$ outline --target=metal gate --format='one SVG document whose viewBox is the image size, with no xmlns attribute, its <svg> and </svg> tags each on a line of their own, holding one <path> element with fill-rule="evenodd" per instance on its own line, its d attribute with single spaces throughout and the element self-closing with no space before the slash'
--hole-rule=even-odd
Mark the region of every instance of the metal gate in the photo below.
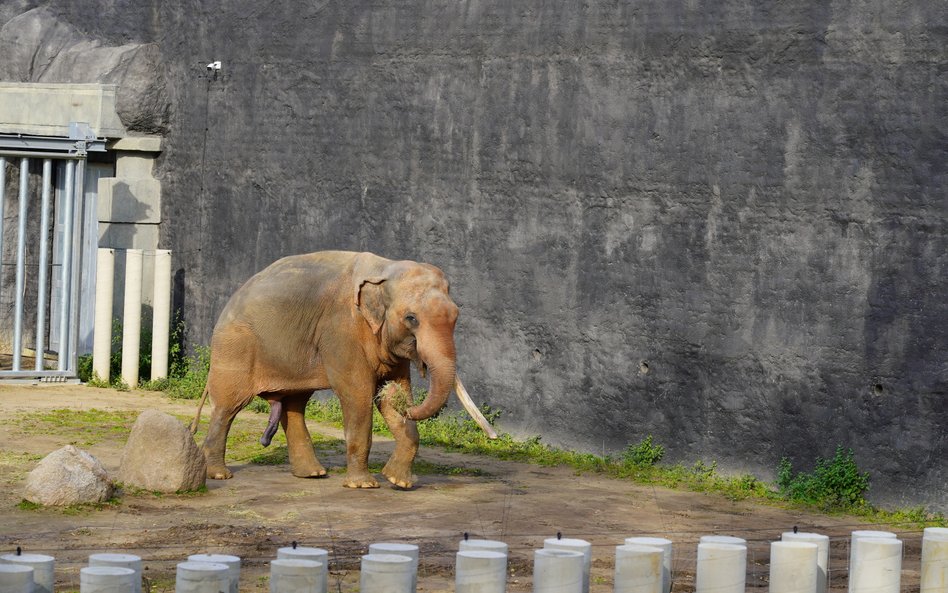
<svg viewBox="0 0 948 593">
<path fill-rule="evenodd" d="M 83 187 L 88 152 L 105 152 L 105 140 L 95 138 L 86 124 L 71 124 L 69 138 L 0 134 L 0 287 L 0 380 L 30 380 L 63 381 L 77 378 L 80 299 L 94 297 L 80 292 L 80 282 L 83 235 L 96 230 L 83 224 L 85 203 Z M 15 199 L 15 203 L 8 213 L 8 203 Z"/>
</svg>

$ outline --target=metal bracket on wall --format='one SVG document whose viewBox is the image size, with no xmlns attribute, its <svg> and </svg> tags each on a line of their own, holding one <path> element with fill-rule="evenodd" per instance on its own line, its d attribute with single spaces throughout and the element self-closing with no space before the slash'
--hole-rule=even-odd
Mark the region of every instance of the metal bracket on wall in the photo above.
<svg viewBox="0 0 948 593">
<path fill-rule="evenodd" d="M 88 152 L 106 152 L 106 140 L 95 136 L 87 124 L 81 123 L 70 123 L 70 137 L 35 136 L 31 135 L 0 133 L 0 150 L 7 156 L 44 158 L 42 157 L 61 158 L 85 158 Z"/>
</svg>

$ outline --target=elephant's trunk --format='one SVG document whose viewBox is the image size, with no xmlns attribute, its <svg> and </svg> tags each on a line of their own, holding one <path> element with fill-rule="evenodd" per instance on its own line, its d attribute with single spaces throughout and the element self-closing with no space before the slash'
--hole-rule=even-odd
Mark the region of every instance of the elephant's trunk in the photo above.
<svg viewBox="0 0 948 593">
<path fill-rule="evenodd" d="M 407 418 L 415 420 L 424 420 L 436 414 L 445 406 L 450 392 L 454 389 L 456 373 L 455 352 L 453 340 L 449 338 L 441 341 L 441 347 L 429 353 L 420 348 L 419 353 L 430 374 L 430 386 L 429 393 L 423 402 L 407 410 L 405 414 Z"/>
</svg>

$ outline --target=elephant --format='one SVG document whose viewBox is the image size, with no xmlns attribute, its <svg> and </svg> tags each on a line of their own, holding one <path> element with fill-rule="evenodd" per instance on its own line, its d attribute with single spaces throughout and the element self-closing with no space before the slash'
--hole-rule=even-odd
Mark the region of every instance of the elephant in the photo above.
<svg viewBox="0 0 948 593">
<path fill-rule="evenodd" d="M 255 275 L 234 293 L 220 314 L 212 334 L 210 366 L 201 406 L 209 395 L 213 408 L 203 448 L 209 479 L 227 479 L 233 476 L 224 461 L 227 435 L 237 413 L 258 396 L 270 402 L 270 417 L 260 443 L 268 445 L 279 424 L 284 428 L 292 474 L 307 479 L 328 475 L 316 456 L 304 418 L 305 406 L 315 390 L 332 389 L 341 404 L 346 445 L 346 471 L 343 486 L 354 488 L 376 488 L 380 485 L 367 469 L 371 445 L 373 405 L 378 408 L 395 439 L 395 448 L 381 472 L 395 486 L 407 489 L 414 485 L 412 467 L 420 439 L 415 422 L 432 417 L 444 407 L 452 388 L 477 423 L 493 438 L 497 437 L 457 377 L 454 329 L 460 311 L 449 295 L 449 284 L 443 272 L 433 265 L 409 261 L 393 261 L 368 252 L 326 251 L 283 257 Z M 411 363 L 424 375 L 430 374 L 430 391 L 424 400 L 400 411 L 390 395 L 396 385 L 411 394 Z M 191 430 L 195 430 L 201 413 L 200 405 Z"/>
</svg>

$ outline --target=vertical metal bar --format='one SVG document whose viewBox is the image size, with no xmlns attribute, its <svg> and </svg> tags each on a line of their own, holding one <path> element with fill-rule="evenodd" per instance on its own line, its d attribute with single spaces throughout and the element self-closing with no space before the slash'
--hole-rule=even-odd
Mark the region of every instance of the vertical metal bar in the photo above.
<svg viewBox="0 0 948 593">
<path fill-rule="evenodd" d="M 20 165 L 18 220 L 18 225 L 14 306 L 14 332 L 12 364 L 12 371 L 21 371 L 23 321 L 25 270 L 25 250 L 28 203 L 29 164 L 29 158 L 20 158 Z"/>
<path fill-rule="evenodd" d="M 66 370 L 76 371 L 78 367 L 79 322 L 80 304 L 80 274 L 82 270 L 81 258 L 82 254 L 83 229 L 85 200 L 85 159 L 76 161 L 75 184 L 75 200 L 73 218 L 73 239 L 71 293 L 70 297 L 71 301 L 69 327 L 69 346 Z"/>
<path fill-rule="evenodd" d="M 50 211 L 49 213 L 52 163 L 52 159 L 44 159 L 43 166 L 40 236 L 39 270 L 37 308 L 36 335 L 36 355 L 35 370 L 39 371 L 44 370 L 44 361 L 46 330 L 46 315 L 48 284 L 48 264 Z"/>
<path fill-rule="evenodd" d="M 6 158 L 1 156 L 0 157 L 0 296 L 2 296 L 2 287 L 3 281 L 2 266 L 3 244 L 3 235 L 5 215 L 5 206 Z"/>
<path fill-rule="evenodd" d="M 58 371 L 67 370 L 69 343 L 69 320 L 71 275 L 73 243 L 72 237 L 73 231 L 73 220 L 75 197 L 75 161 L 69 159 L 66 163 L 66 177 L 63 198 L 64 207 L 62 253 L 61 264 L 59 338 Z"/>
</svg>

